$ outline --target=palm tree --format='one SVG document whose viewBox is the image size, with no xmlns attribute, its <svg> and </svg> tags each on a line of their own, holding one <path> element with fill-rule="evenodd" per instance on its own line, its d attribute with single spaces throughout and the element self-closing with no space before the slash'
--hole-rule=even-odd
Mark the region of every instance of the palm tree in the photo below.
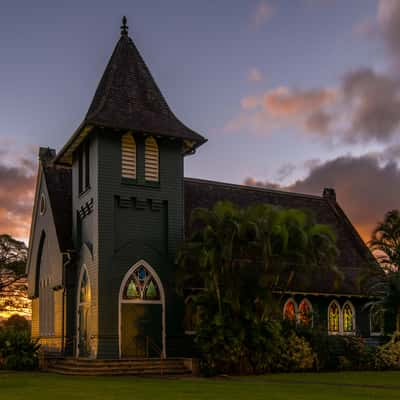
<svg viewBox="0 0 400 400">
<path fill-rule="evenodd" d="M 388 318 L 395 321 L 395 327 L 396 331 L 400 331 L 400 212 L 397 210 L 393 210 L 386 213 L 383 221 L 378 223 L 373 232 L 371 241 L 368 243 L 371 250 L 382 267 L 385 273 L 375 273 L 371 279 L 373 283 L 370 290 L 377 295 L 377 300 L 371 302 L 366 305 L 371 308 L 371 312 L 375 318 L 379 315 L 383 314 Z"/>
<path fill-rule="evenodd" d="M 395 272 L 400 270 L 400 213 L 397 209 L 387 212 L 383 222 L 379 222 L 373 232 L 371 241 L 369 243 L 369 247 L 374 253 L 379 262 L 384 269 L 389 272 Z"/>
<path fill-rule="evenodd" d="M 221 314 L 223 310 L 223 291 L 230 279 L 233 278 L 233 266 L 237 249 L 236 245 L 238 240 L 240 226 L 239 219 L 239 211 L 232 203 L 224 201 L 216 203 L 212 209 L 199 208 L 194 210 L 191 216 L 190 225 L 194 227 L 192 236 L 186 241 L 178 253 L 177 262 L 180 267 L 180 273 L 178 280 L 181 287 L 184 287 L 189 282 L 200 282 L 208 292 L 213 293 L 217 299 L 218 309 Z"/>
</svg>

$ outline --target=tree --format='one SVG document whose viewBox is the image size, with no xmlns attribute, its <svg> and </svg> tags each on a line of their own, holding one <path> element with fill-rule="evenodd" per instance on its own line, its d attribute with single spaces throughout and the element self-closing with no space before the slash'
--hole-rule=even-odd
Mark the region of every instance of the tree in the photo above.
<svg viewBox="0 0 400 400">
<path fill-rule="evenodd" d="M 0 315 L 7 317 L 15 313 L 19 313 L 28 316 L 30 313 L 30 302 L 27 296 L 27 288 L 25 274 L 25 270 L 27 258 L 27 246 L 22 242 L 17 240 L 6 234 L 0 235 Z"/>
<path fill-rule="evenodd" d="M 373 232 L 372 237 L 369 243 L 369 247 L 374 253 L 381 266 L 388 272 L 400 272 L 400 212 L 397 210 L 392 210 L 385 214 L 383 222 L 379 222 Z"/>
<path fill-rule="evenodd" d="M 27 258 L 27 248 L 24 242 L 17 240 L 6 234 L 2 234 L 0 237 L 0 291 L 11 285 L 25 275 L 25 270 Z"/>
<path fill-rule="evenodd" d="M 177 255 L 179 289 L 186 297 L 197 317 L 195 325 L 196 335 L 195 339 L 201 350 L 208 368 L 212 371 L 233 371 L 246 362 L 251 364 L 254 370 L 265 371 L 271 363 L 265 360 L 272 358 L 267 354 L 276 354 L 271 347 L 276 347 L 279 327 L 274 320 L 277 315 L 281 315 L 279 293 L 284 293 L 300 272 L 302 276 L 309 274 L 315 269 L 327 269 L 336 271 L 335 264 L 337 252 L 334 233 L 328 226 L 316 224 L 312 215 L 299 210 L 279 208 L 263 204 L 241 209 L 226 201 L 216 203 L 211 209 L 200 208 L 193 211 L 190 222 L 192 235 L 183 243 Z M 185 288 L 198 288 L 184 293 Z"/>
<path fill-rule="evenodd" d="M 378 223 L 372 234 L 371 241 L 368 243 L 371 250 L 373 252 L 385 273 L 375 272 L 371 277 L 372 284 L 370 289 L 378 298 L 366 305 L 370 308 L 374 319 L 384 314 L 386 322 L 395 321 L 394 327 L 396 331 L 400 331 L 400 212 L 397 210 L 391 210 L 385 214 L 384 220 Z M 385 330 L 393 330 L 388 323 L 384 324 L 390 328 Z"/>
</svg>

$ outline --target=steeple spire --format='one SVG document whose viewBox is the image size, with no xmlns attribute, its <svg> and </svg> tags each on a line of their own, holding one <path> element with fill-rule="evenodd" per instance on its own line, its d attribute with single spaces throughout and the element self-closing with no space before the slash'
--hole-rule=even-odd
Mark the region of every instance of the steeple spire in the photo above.
<svg viewBox="0 0 400 400">
<path fill-rule="evenodd" d="M 120 28 L 121 30 L 121 36 L 128 36 L 128 28 L 129 28 L 127 24 L 127 17 L 125 16 L 123 16 L 122 20 L 122 24 Z"/>
</svg>

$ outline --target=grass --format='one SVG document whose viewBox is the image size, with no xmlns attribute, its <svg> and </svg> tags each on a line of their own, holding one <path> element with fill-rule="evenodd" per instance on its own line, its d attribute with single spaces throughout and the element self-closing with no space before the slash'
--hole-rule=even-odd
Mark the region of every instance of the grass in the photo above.
<svg viewBox="0 0 400 400">
<path fill-rule="evenodd" d="M 252 399 L 285 400 L 330 400 L 363 399 L 361 400 L 400 399 L 400 372 L 354 372 L 307 374 L 282 374 L 246 377 L 235 377 L 210 379 L 198 378 L 158 378 L 122 377 L 73 377 L 44 373 L 32 373 L 0 372 L 0 399 L 15 400 L 71 400 L 75 399 L 106 400 L 128 399 L 147 400 L 181 400 L 185 399 L 240 400 Z"/>
</svg>

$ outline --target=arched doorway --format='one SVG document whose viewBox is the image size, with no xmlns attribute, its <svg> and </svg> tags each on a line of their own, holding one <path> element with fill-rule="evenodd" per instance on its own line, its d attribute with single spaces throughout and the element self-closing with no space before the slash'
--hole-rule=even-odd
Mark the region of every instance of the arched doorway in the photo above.
<svg viewBox="0 0 400 400">
<path fill-rule="evenodd" d="M 91 355 L 90 336 L 90 317 L 91 295 L 91 289 L 90 282 L 87 270 L 85 265 L 83 265 L 80 275 L 78 296 L 77 303 L 77 344 L 76 353 L 78 357 L 88 357 Z"/>
<path fill-rule="evenodd" d="M 165 297 L 162 284 L 154 269 L 145 261 L 141 260 L 131 267 L 125 276 L 120 287 L 119 300 L 119 352 L 121 358 L 154 357 L 165 357 Z"/>
</svg>

